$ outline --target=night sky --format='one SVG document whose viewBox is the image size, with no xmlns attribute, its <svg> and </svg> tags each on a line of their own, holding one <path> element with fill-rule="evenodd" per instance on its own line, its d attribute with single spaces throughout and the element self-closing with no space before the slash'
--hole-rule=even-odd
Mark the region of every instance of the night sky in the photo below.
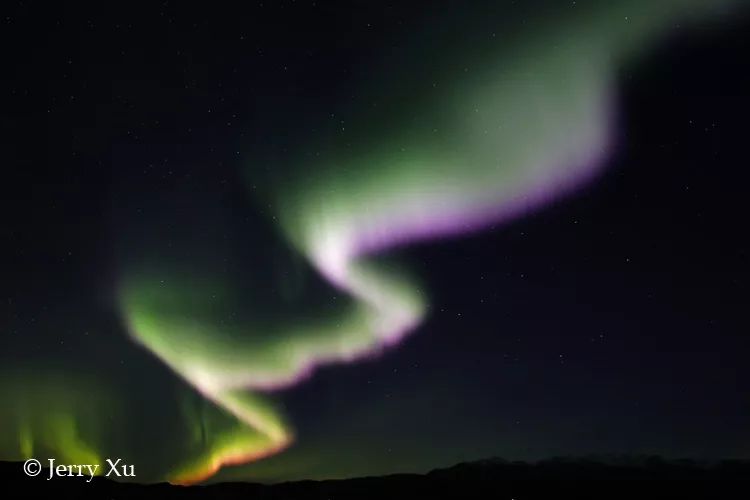
<svg viewBox="0 0 750 500">
<path fill-rule="evenodd" d="M 231 9 L 154 1 L 145 6 L 4 4 L 0 12 L 3 67 L 0 88 L 1 237 L 0 278 L 0 460 L 49 459 L 92 464 L 114 456 L 136 465 L 139 481 L 287 480 L 418 472 L 489 457 L 531 461 L 556 456 L 648 454 L 699 459 L 750 458 L 749 280 L 747 222 L 750 17 L 743 1 L 711 0 L 336 2 L 246 2 Z"/>
</svg>

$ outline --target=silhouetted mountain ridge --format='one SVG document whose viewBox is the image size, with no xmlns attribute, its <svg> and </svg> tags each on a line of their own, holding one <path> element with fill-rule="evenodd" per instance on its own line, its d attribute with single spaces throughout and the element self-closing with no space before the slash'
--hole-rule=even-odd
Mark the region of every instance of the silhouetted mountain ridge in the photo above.
<svg viewBox="0 0 750 500">
<path fill-rule="evenodd" d="M 534 463 L 493 458 L 461 463 L 424 474 L 395 474 L 386 476 L 331 480 L 309 480 L 270 484 L 231 482 L 186 487 L 162 483 L 151 484 L 121 483 L 98 476 L 88 483 L 81 477 L 69 477 L 47 480 L 49 473 L 45 469 L 36 477 L 26 477 L 20 462 L 0 462 L 0 476 L 3 486 L 3 498 L 17 498 L 7 491 L 21 492 L 22 496 L 52 498 L 165 498 L 276 499 L 315 499 L 426 498 L 484 498 L 517 500 L 539 498 L 647 498 L 718 498 L 720 489 L 729 488 L 728 481 L 750 480 L 750 460 L 699 461 L 690 459 L 668 460 L 655 456 L 613 456 L 556 457 Z"/>
<path fill-rule="evenodd" d="M 729 459 L 722 460 L 668 459 L 654 455 L 591 455 L 583 457 L 555 457 L 532 463 L 521 461 L 508 461 L 502 458 L 492 458 L 460 463 L 445 469 L 437 469 L 428 473 L 427 477 L 452 476 L 476 480 L 484 478 L 495 480 L 558 480 L 653 479 L 662 480 L 669 479 L 686 480 L 705 479 L 709 480 L 750 479 L 750 461 Z"/>
</svg>

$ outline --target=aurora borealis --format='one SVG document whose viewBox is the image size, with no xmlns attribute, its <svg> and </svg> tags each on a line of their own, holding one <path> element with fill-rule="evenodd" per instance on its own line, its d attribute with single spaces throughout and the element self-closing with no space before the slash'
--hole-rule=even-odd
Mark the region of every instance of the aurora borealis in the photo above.
<svg viewBox="0 0 750 500">
<path fill-rule="evenodd" d="M 512 2 L 480 2 L 470 7 L 450 4 L 438 13 L 403 7 L 405 25 L 382 13 L 387 30 L 367 43 L 352 34 L 353 60 L 346 74 L 323 78 L 325 60 L 348 60 L 335 35 L 321 40 L 256 43 L 250 50 L 258 63 L 218 54 L 223 46 L 200 48 L 174 73 L 185 88 L 156 85 L 162 61 L 144 43 L 132 60 L 104 65 L 115 77 L 102 107 L 92 87 L 103 84 L 91 65 L 80 90 L 93 104 L 83 126 L 72 126 L 76 154 L 109 173 L 87 167 L 71 191 L 59 194 L 52 179 L 49 191 L 65 200 L 54 232 L 39 241 L 75 242 L 80 230 L 100 242 L 94 258 L 85 258 L 47 287 L 42 277 L 17 293 L 35 300 L 8 298 L 7 346 L 0 372 L 2 434 L 0 460 L 20 460 L 41 455 L 83 464 L 113 455 L 139 465 L 140 479 L 190 484 L 220 476 L 270 480 L 389 472 L 439 466 L 446 460 L 482 458 L 482 453 L 512 453 L 493 427 L 503 410 L 458 412 L 453 405 L 483 406 L 472 392 L 494 378 L 417 375 L 400 385 L 400 398 L 370 395 L 369 406 L 353 372 L 373 370 L 417 335 L 429 344 L 432 329 L 457 342 L 472 335 L 471 329 L 453 331 L 441 317 L 443 287 L 430 288 L 431 274 L 451 274 L 449 267 L 423 269 L 417 256 L 428 245 L 495 232 L 574 198 L 614 165 L 626 139 L 621 91 L 624 74 L 677 34 L 728 25 L 742 2 L 620 0 L 613 2 L 537 2 L 511 7 Z M 382 436 L 408 442 L 411 406 L 420 420 L 436 409 L 435 426 L 448 429 L 444 451 L 475 429 L 464 450 L 432 454 L 430 425 L 399 464 L 376 455 L 378 437 L 347 430 L 383 411 Z M 490 335 L 518 343 L 528 327 L 504 320 L 501 311 L 514 300 L 511 284 L 495 283 L 502 294 Z M 36 267 L 45 255 L 29 252 L 27 269 L 41 276 L 80 252 L 66 246 L 67 257 Z M 474 362 L 449 349 L 435 358 L 469 373 Z M 293 72 L 297 45 L 314 54 L 318 65 Z M 502 247 L 482 252 L 488 270 L 502 265 Z M 540 317 L 571 298 L 535 300 Z M 341 392 L 313 392 L 321 379 L 339 379 Z M 112 116 L 113 131 L 103 132 L 88 122 L 98 115 Z M 250 111 L 217 116 L 227 101 L 244 103 Z M 88 216 L 109 228 L 94 238 L 84 227 Z M 518 395 L 487 404 L 490 409 L 512 407 Z M 509 358 L 505 348 L 483 353 L 490 361 Z M 620 451 L 620 440 L 586 442 Z M 566 434 L 553 425 L 535 433 L 539 436 Z M 184 26 L 198 27 L 197 13 L 185 13 Z M 212 71 L 241 75 L 226 85 Z M 586 408 L 561 420 L 587 420 Z M 460 292 L 481 301 L 480 286 Z M 80 59 L 98 60 L 92 43 Z M 291 11 L 266 14 L 277 20 L 294 16 Z M 360 457 L 339 468 L 330 462 L 345 462 L 347 453 Z M 219 20 L 211 16 L 210 29 L 225 31 Z M 165 37 L 193 40 L 176 29 Z M 198 70 L 191 57 L 214 63 Z M 717 450 L 734 455 L 750 452 L 745 448 Z M 518 374 L 521 389 L 533 368 Z M 232 43 L 253 37 L 242 29 Z M 277 68 L 281 76 L 269 76 L 265 63 Z M 120 63 L 138 72 L 123 77 Z M 173 57 L 187 57 L 177 42 Z M 84 332 L 71 342 L 63 332 Z M 656 442 L 641 447 L 673 450 Z M 560 236 L 544 244 L 565 246 Z M 747 428 L 739 410 L 736 426 Z M 560 445 L 573 454 L 586 449 Z M 186 126 L 179 112 L 194 118 Z M 120 47 L 117 35 L 107 43 Z M 529 447 L 513 444 L 519 454 Z M 512 386 L 514 378 L 497 377 Z"/>
</svg>

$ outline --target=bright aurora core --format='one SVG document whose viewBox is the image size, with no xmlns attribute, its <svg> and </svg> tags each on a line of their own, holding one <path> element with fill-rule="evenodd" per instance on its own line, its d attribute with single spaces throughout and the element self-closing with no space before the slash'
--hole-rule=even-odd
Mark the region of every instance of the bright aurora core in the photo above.
<svg viewBox="0 0 750 500">
<path fill-rule="evenodd" d="M 398 346 L 431 315 L 430 291 L 397 255 L 402 248 L 429 240 L 458 237 L 494 228 L 570 196 L 598 176 L 618 147 L 618 72 L 656 47 L 674 25 L 698 26 L 701 22 L 721 22 L 735 1 L 642 1 L 585 3 L 560 15 L 532 12 L 521 24 L 503 20 L 503 30 L 479 36 L 468 27 L 491 25 L 480 9 L 467 13 L 460 25 L 435 15 L 403 39 L 398 52 L 378 51 L 373 70 L 351 78 L 346 85 L 354 98 L 331 121 L 311 124 L 284 158 L 262 159 L 243 152 L 242 189 L 264 221 L 305 278 L 290 279 L 288 303 L 277 309 L 264 303 L 264 237 L 253 240 L 253 254 L 247 252 L 232 212 L 192 183 L 177 195 L 145 200 L 124 194 L 114 212 L 129 222 L 114 238 L 117 258 L 112 286 L 113 307 L 127 330 L 128 340 L 163 363 L 186 384 L 172 402 L 174 418 L 184 422 L 163 445 L 175 449 L 153 476 L 183 485 L 207 480 L 224 466 L 244 464 L 286 452 L 299 438 L 294 419 L 278 401 L 285 392 L 308 383 L 320 367 L 373 360 Z M 5 429 L 0 459 L 23 459 L 45 452 L 73 462 L 98 459 L 118 446 L 103 439 L 104 428 L 119 425 L 124 435 L 136 431 L 117 421 L 129 385 L 79 374 L 59 359 L 30 380 L 18 366 L 2 367 L 5 406 L 0 412 Z M 270 163 L 283 174 L 261 178 L 255 175 L 259 163 Z M 127 211 L 137 205 L 154 207 L 157 217 L 134 217 Z M 335 297 L 333 305 L 321 297 Z"/>
</svg>

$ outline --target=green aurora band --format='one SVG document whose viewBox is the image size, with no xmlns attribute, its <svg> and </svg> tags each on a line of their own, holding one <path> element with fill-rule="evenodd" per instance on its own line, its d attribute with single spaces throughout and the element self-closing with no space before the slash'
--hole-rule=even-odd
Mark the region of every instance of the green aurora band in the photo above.
<svg viewBox="0 0 750 500">
<path fill-rule="evenodd" d="M 271 393 L 301 382 L 321 365 L 356 361 L 397 344 L 420 324 L 428 309 L 424 293 L 409 273 L 374 257 L 397 247 L 418 241 L 473 232 L 524 214 L 571 192 L 595 176 L 614 146 L 614 111 L 617 70 L 651 46 L 675 24 L 699 20 L 709 14 L 726 14 L 734 3 L 703 0 L 601 2 L 602 6 L 543 11 L 535 21 L 497 33 L 475 30 L 483 35 L 465 35 L 450 19 L 432 28 L 376 71 L 378 79 L 361 83 L 350 110 L 305 139 L 304 153 L 288 160 L 286 180 L 262 187 L 261 201 L 270 207 L 271 219 L 294 251 L 304 258 L 330 290 L 346 295 L 340 306 L 321 311 L 295 311 L 272 319 L 257 304 L 241 300 L 242 276 L 219 279 L 201 262 L 181 268 L 168 265 L 163 251 L 146 254 L 134 267 L 124 263 L 118 298 L 131 338 L 159 358 L 212 405 L 201 415 L 182 414 L 203 432 L 199 445 L 175 460 L 165 478 L 174 483 L 193 483 L 207 479 L 224 465 L 244 463 L 277 453 L 292 444 L 294 435 Z M 21 379 L 3 376 L 6 407 L 0 412 L 6 429 L 1 448 L 6 459 L 30 457 L 41 450 L 72 463 L 99 461 L 96 414 L 85 394 L 106 395 L 106 386 L 86 393 L 66 384 L 51 389 L 54 378 Z M 224 258 L 232 252 L 220 247 L 210 259 Z M 171 223 L 189 228 L 192 221 L 178 218 Z M 475 25 L 489 25 L 479 12 Z M 125 399 L 111 395 L 112 404 Z"/>
</svg>

